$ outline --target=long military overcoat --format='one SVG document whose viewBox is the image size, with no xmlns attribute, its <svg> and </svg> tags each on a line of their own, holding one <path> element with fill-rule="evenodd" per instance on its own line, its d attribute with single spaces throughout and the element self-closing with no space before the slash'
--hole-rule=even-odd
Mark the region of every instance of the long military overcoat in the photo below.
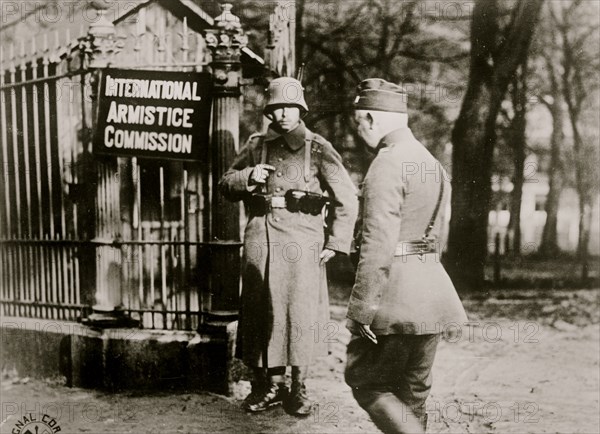
<svg viewBox="0 0 600 434">
<path fill-rule="evenodd" d="M 342 205 L 335 208 L 335 215 L 325 232 L 323 216 L 288 211 L 284 208 L 274 208 L 265 215 L 255 215 L 247 207 L 248 221 L 245 229 L 242 268 L 242 291 L 236 355 L 251 367 L 304 366 L 310 364 L 314 357 L 327 354 L 327 344 L 335 339 L 335 325 L 329 322 L 328 298 L 325 266 L 320 264 L 319 255 L 324 247 L 347 254 L 349 250 L 358 207 L 355 187 L 344 167 L 340 156 L 327 140 L 309 131 L 303 123 L 291 132 L 281 135 L 270 128 L 265 136 L 253 135 L 220 181 L 221 192 L 230 200 L 248 200 L 251 194 L 260 192 L 282 197 L 290 188 L 332 195 Z M 247 183 L 253 167 L 262 162 L 277 168 L 269 177 L 265 187 L 254 188 Z M 309 173 L 306 179 L 306 146 L 310 147 Z"/>
<path fill-rule="evenodd" d="M 440 254 L 394 256 L 399 243 L 422 239 L 436 207 L 443 183 L 444 187 L 438 215 L 430 235 L 437 238 L 438 250 L 443 248 L 447 237 L 443 233 L 446 206 L 450 198 L 451 188 L 447 175 L 440 164 L 414 136 L 408 127 L 393 131 L 381 140 L 378 154 L 372 163 L 365 177 L 362 190 L 362 236 L 357 273 L 348 308 L 348 329 L 357 334 L 356 322 L 370 325 L 375 334 L 434 334 L 444 332 L 456 332 L 457 327 L 464 327 L 467 317 L 453 284 L 440 261 Z"/>
</svg>

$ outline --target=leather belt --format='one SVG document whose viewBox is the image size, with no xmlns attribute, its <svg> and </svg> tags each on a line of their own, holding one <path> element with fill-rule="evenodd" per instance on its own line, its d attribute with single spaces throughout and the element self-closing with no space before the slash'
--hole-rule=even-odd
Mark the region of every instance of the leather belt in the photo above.
<svg viewBox="0 0 600 434">
<path fill-rule="evenodd" d="M 286 192 L 285 196 L 277 196 L 266 194 L 254 194 L 250 195 L 245 199 L 245 203 L 251 213 L 255 215 L 264 215 L 273 209 L 287 209 L 291 212 L 301 212 L 313 215 L 317 215 L 321 214 L 324 206 L 340 206 L 341 204 L 333 198 L 328 197 L 321 194 L 308 191 L 291 189 Z"/>
<path fill-rule="evenodd" d="M 286 200 L 284 196 L 272 196 L 270 199 L 270 204 L 271 208 L 286 208 Z"/>
<path fill-rule="evenodd" d="M 400 242 L 397 244 L 394 256 L 421 255 L 426 254 L 437 253 L 437 248 L 436 244 L 435 239 L 430 239 L 428 240 L 413 240 Z"/>
</svg>

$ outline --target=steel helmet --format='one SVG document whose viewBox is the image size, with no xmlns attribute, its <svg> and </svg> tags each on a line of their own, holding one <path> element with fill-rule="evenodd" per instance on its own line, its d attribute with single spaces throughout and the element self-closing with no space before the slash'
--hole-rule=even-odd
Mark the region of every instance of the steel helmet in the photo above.
<svg viewBox="0 0 600 434">
<path fill-rule="evenodd" d="M 304 98 L 304 90 L 301 83 L 296 79 L 289 77 L 280 77 L 271 81 L 267 90 L 267 102 L 263 112 L 268 115 L 274 106 L 287 105 L 296 106 L 301 109 L 302 114 L 308 112 L 308 107 Z"/>
</svg>

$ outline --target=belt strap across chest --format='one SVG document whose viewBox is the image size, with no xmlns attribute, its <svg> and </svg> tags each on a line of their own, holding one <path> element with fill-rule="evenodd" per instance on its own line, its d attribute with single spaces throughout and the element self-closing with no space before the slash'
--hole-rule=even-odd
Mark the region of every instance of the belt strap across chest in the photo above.
<svg viewBox="0 0 600 434">
<path fill-rule="evenodd" d="M 304 142 L 305 140 L 304 155 L 304 179 L 308 189 L 308 184 L 310 180 L 310 175 L 312 143 L 314 137 L 313 133 L 306 129 L 305 130 L 305 135 Z M 267 143 L 264 139 L 262 142 L 261 157 L 261 164 L 266 164 L 268 160 L 268 147 Z"/>
<path fill-rule="evenodd" d="M 403 256 L 416 254 L 420 255 L 437 252 L 437 244 L 435 239 L 430 237 L 430 234 L 435 224 L 443 198 L 444 190 L 444 174 L 442 169 L 440 169 L 441 175 L 441 180 L 440 189 L 437 202 L 432 215 L 423 235 L 421 240 L 412 240 L 399 242 L 396 247 L 394 256 Z"/>
<path fill-rule="evenodd" d="M 311 155 L 313 136 L 311 132 L 307 128 L 305 131 L 305 145 L 304 168 L 304 178 L 308 190 L 308 184 L 310 180 L 310 171 Z"/>
</svg>

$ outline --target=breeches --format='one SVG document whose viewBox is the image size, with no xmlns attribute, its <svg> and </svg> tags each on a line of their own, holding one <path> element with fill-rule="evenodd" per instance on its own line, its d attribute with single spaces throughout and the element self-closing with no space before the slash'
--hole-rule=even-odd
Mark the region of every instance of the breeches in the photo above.
<svg viewBox="0 0 600 434">
<path fill-rule="evenodd" d="M 352 388 L 353 394 L 359 405 L 368 412 L 376 425 L 385 433 L 423 432 L 426 426 L 426 412 L 425 403 L 430 391 L 432 380 L 431 369 L 434 361 L 439 335 L 379 335 L 376 346 L 367 339 L 354 336 L 348 345 L 347 354 L 347 364 L 345 374 L 346 383 Z"/>
</svg>

